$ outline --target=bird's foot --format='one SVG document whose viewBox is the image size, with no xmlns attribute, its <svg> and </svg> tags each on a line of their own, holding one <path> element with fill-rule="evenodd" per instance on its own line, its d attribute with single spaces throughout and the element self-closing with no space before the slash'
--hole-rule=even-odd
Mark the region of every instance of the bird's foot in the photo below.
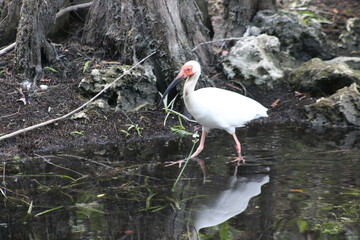
<svg viewBox="0 0 360 240">
<path fill-rule="evenodd" d="M 179 168 L 181 168 L 183 163 L 184 163 L 187 161 L 184 159 L 176 161 L 169 161 L 165 162 L 165 167 L 173 166 L 174 165 L 178 164 L 179 166 Z"/>
<path fill-rule="evenodd" d="M 231 163 L 235 163 L 239 166 L 241 164 L 245 164 L 245 159 L 241 156 L 237 156 L 239 157 L 228 157 L 233 160 L 230 161 L 226 163 L 228 164 Z"/>
</svg>

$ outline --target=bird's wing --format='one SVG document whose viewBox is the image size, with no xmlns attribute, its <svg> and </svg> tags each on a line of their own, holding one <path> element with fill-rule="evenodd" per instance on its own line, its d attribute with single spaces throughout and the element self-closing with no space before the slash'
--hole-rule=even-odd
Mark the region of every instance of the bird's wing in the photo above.
<svg viewBox="0 0 360 240">
<path fill-rule="evenodd" d="M 219 128 L 239 127 L 244 126 L 244 124 L 254 119 L 267 116 L 267 109 L 259 103 L 252 99 L 237 93 L 230 91 L 222 89 L 216 88 L 203 88 L 195 91 L 195 99 L 197 111 L 198 118 L 205 119 L 207 121 L 216 122 Z M 199 121 L 196 116 L 192 116 Z"/>
</svg>

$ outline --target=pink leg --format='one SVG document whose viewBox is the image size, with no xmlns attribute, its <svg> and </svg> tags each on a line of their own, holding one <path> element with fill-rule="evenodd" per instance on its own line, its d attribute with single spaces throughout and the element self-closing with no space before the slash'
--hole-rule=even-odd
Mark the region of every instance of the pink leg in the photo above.
<svg viewBox="0 0 360 240">
<path fill-rule="evenodd" d="M 203 150 L 205 141 L 206 135 L 207 134 L 205 130 L 203 128 L 201 137 L 200 142 L 200 143 L 196 151 L 192 154 L 190 158 L 194 158 Z"/>
<path fill-rule="evenodd" d="M 241 154 L 241 145 L 235 133 L 233 134 L 232 135 L 236 144 L 235 147 L 238 157 L 236 158 L 235 159 L 233 162 L 245 162 L 245 161 Z"/>
</svg>

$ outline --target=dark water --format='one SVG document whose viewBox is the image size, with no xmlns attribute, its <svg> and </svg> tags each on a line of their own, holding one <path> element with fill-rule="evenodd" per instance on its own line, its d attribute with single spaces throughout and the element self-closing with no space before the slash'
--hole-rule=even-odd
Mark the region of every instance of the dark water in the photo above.
<svg viewBox="0 0 360 240">
<path fill-rule="evenodd" d="M 177 167 L 164 167 L 164 162 L 177 160 L 189 154 L 192 144 L 192 138 L 162 139 L 117 145 L 95 146 L 85 146 L 53 153 L 47 153 L 26 157 L 9 156 L 2 166 L 2 179 L 0 211 L 0 239 L 250 239 L 360 239 L 360 131 L 331 130 L 322 132 L 309 128 L 290 126 L 257 125 L 238 130 L 238 136 L 242 144 L 246 164 L 237 167 L 233 164 L 225 164 L 234 153 L 232 136 L 217 130 L 209 136 L 199 159 L 189 161 L 181 179 L 173 192 L 171 189 L 180 171 Z"/>
</svg>

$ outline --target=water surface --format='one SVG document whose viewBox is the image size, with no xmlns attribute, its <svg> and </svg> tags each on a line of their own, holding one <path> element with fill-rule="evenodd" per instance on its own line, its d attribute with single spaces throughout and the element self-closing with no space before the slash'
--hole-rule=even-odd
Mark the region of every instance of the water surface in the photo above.
<svg viewBox="0 0 360 240">
<path fill-rule="evenodd" d="M 83 146 L 58 152 L 44 153 L 26 157 L 13 156 L 3 164 L 0 224 L 0 239 L 252 239 L 360 239 L 360 131 L 338 130 L 321 131 L 300 126 L 254 125 L 238 130 L 237 134 L 242 145 L 246 163 L 240 166 L 225 163 L 235 156 L 233 138 L 225 132 L 215 131 L 207 138 L 204 151 L 196 159 L 189 162 L 177 186 L 171 191 L 180 169 L 176 167 L 165 167 L 163 163 L 180 159 L 188 155 L 192 146 L 192 137 L 152 140 L 114 145 Z"/>
</svg>

